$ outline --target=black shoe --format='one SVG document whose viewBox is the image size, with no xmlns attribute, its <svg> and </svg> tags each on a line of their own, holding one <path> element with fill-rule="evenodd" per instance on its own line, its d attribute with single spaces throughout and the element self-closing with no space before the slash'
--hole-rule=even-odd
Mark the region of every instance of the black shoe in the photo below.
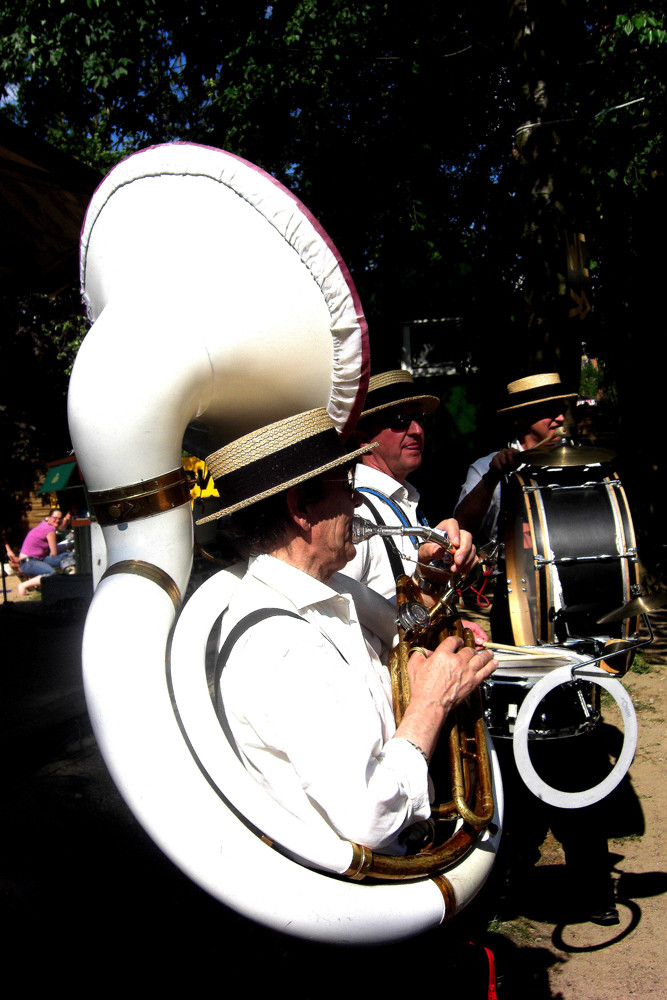
<svg viewBox="0 0 667 1000">
<path fill-rule="evenodd" d="M 616 906 L 612 905 L 593 912 L 588 918 L 590 922 L 603 926 L 612 926 L 620 923 L 619 915 Z"/>
</svg>

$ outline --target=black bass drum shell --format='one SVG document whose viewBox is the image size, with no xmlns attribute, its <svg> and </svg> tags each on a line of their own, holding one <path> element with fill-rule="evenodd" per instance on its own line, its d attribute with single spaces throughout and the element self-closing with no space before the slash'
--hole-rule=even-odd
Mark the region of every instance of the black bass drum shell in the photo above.
<svg viewBox="0 0 667 1000">
<path fill-rule="evenodd" d="M 514 640 L 517 645 L 561 642 L 582 637 L 625 638 L 636 629 L 637 618 L 600 627 L 596 621 L 603 615 L 628 603 L 637 592 L 638 578 L 635 534 L 625 492 L 617 474 L 602 466 L 565 468 L 525 468 L 511 475 L 504 494 L 506 568 L 509 609 Z"/>
</svg>

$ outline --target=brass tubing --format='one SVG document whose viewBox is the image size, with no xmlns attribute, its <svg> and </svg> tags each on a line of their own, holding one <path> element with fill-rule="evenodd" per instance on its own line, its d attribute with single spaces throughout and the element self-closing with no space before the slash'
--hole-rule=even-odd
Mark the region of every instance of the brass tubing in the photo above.
<svg viewBox="0 0 667 1000">
<path fill-rule="evenodd" d="M 473 826 L 480 829 L 491 824 L 495 810 L 493 793 L 492 770 L 488 746 L 481 691 L 477 688 L 467 701 L 474 721 L 474 752 L 468 749 L 468 740 L 462 722 L 464 707 L 459 708 L 449 734 L 450 768 L 453 798 L 450 802 L 438 805 L 432 812 L 440 819 L 449 819 L 455 812 Z M 475 648 L 475 639 L 471 630 L 464 627 L 458 617 L 454 622 L 449 622 L 439 633 L 440 642 L 452 634 L 461 638 L 467 648 Z M 471 790 L 469 758 L 476 760 L 476 780 L 475 789 L 477 801 L 472 809 L 469 800 Z"/>
<path fill-rule="evenodd" d="M 475 702 L 475 734 L 476 754 L 478 773 L 478 782 L 480 802 L 480 811 L 478 815 L 484 819 L 484 825 L 490 824 L 494 814 L 495 808 L 494 800 L 492 768 L 488 745 L 481 690 L 477 689 L 472 695 Z"/>
<path fill-rule="evenodd" d="M 431 807 L 431 815 L 434 820 L 441 821 L 450 820 L 458 815 L 456 804 L 453 800 L 449 800 L 448 802 L 444 803 L 433 804 Z"/>
<path fill-rule="evenodd" d="M 409 656 L 409 651 L 403 630 L 399 625 L 399 642 L 390 655 L 389 666 L 391 681 L 393 706 L 396 725 L 400 724 L 409 701 L 410 694 L 407 670 L 407 663 Z M 409 599 L 408 589 L 409 581 L 407 576 L 400 576 L 397 581 L 397 608 L 406 603 Z"/>
<path fill-rule="evenodd" d="M 459 747 L 455 748 L 450 738 L 450 759 L 452 767 L 452 794 L 458 812 L 465 821 L 478 828 L 483 828 L 491 822 L 494 812 L 494 807 L 490 760 L 488 750 L 481 697 L 478 689 L 470 697 L 479 703 L 474 705 L 475 729 L 475 741 L 476 781 L 478 802 L 475 804 L 479 811 L 468 807 L 463 774 L 462 754 Z"/>
<path fill-rule="evenodd" d="M 458 747 L 450 735 L 450 759 L 452 775 L 453 798 L 457 811 L 465 821 L 478 828 L 486 827 L 494 816 L 494 807 L 491 768 L 487 742 L 481 691 L 478 689 L 473 692 L 468 701 L 474 724 L 474 752 L 468 750 L 466 734 L 462 733 Z M 443 630 L 441 638 L 446 637 L 443 633 L 450 632 L 462 638 L 467 648 L 475 648 L 475 641 L 471 630 L 463 627 L 461 620 L 457 619 L 450 629 Z M 472 809 L 469 804 L 470 785 L 468 757 L 474 758 L 476 765 L 476 783 L 477 801 Z M 456 714 L 459 720 L 462 710 Z"/>
<path fill-rule="evenodd" d="M 461 737 L 458 725 L 456 721 L 450 728 L 449 737 L 449 753 L 452 789 L 452 797 L 457 812 L 467 822 L 471 822 L 471 811 L 467 806 L 461 749 Z"/>
<path fill-rule="evenodd" d="M 447 921 L 456 915 L 457 909 L 456 896 L 451 882 L 443 875 L 437 875 L 432 880 L 442 894 L 445 904 L 445 911 L 444 920 Z"/>
<path fill-rule="evenodd" d="M 494 814 L 493 787 L 481 696 L 481 692 L 476 690 L 465 705 L 459 706 L 449 729 L 450 773 L 453 795 L 451 802 L 432 806 L 432 817 L 439 819 L 454 819 L 459 815 L 464 822 L 444 844 L 426 849 L 414 855 L 392 857 L 374 853 L 354 844 L 354 860 L 346 875 L 352 879 L 372 878 L 394 881 L 402 881 L 432 876 L 445 897 L 447 918 L 455 913 L 455 899 L 451 884 L 439 874 L 462 860 L 475 845 L 483 828 L 490 825 Z M 399 645 L 391 652 L 390 667 L 396 724 L 400 723 L 409 701 L 410 694 L 407 673 L 407 662 L 410 651 L 409 636 L 399 624 Z M 419 632 L 418 644 L 430 648 L 450 635 L 460 636 L 468 648 L 475 648 L 474 636 L 451 611 L 448 604 L 441 600 L 439 618 L 431 617 L 432 625 L 424 632 Z M 410 580 L 402 575 L 397 581 L 397 605 L 417 599 Z M 474 737 L 469 737 L 466 728 L 466 715 L 470 716 L 474 724 Z M 470 768 L 471 759 L 475 761 L 475 779 L 473 784 Z M 474 750 L 469 749 L 469 744 L 474 744 Z M 444 624 L 439 624 L 444 615 Z"/>
<path fill-rule="evenodd" d="M 372 854 L 372 862 L 366 874 L 367 877 L 395 881 L 403 881 L 435 874 L 444 871 L 462 859 L 474 845 L 481 832 L 465 823 L 448 841 L 438 847 L 423 851 L 418 854 L 399 857 L 376 854 Z"/>
<path fill-rule="evenodd" d="M 360 881 L 368 875 L 370 869 L 373 861 L 373 853 L 369 848 L 350 842 L 353 850 L 353 857 L 351 865 L 342 875 L 352 880 Z"/>
<path fill-rule="evenodd" d="M 171 599 L 177 613 L 180 608 L 182 598 L 178 587 L 174 580 L 164 571 L 155 565 L 141 560 L 132 559 L 120 561 L 111 565 L 104 573 L 100 582 L 109 577 L 120 574 L 137 575 L 149 580 L 162 588 Z"/>
</svg>

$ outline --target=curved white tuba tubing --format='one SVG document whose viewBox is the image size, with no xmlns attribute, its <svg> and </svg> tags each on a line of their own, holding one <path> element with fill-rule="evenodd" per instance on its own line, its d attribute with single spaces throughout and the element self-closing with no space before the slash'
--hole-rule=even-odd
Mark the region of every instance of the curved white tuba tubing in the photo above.
<svg viewBox="0 0 667 1000">
<path fill-rule="evenodd" d="M 319 839 L 265 793 L 245 770 L 227 741 L 214 712 L 204 667 L 206 642 L 213 623 L 226 606 L 234 586 L 235 570 L 220 572 L 205 582 L 185 606 L 175 629 L 168 664 L 168 677 L 175 713 L 199 769 L 208 784 L 205 807 L 210 820 L 203 824 L 205 831 L 214 820 L 216 835 L 200 872 L 187 871 L 195 880 L 238 910 L 273 927 L 302 937 L 346 943 L 374 943 L 404 937 L 440 923 L 446 914 L 442 896 L 432 882 L 371 886 L 334 880 L 269 850 L 257 835 L 263 834 L 279 845 L 289 844 L 291 852 L 311 866 L 335 873 L 344 872 L 352 862 L 351 845 L 331 831 Z M 493 867 L 499 834 L 484 833 L 475 849 L 454 869 L 447 872 L 459 910 L 473 898 Z M 196 814 L 203 819 L 202 804 Z M 498 817 L 502 812 L 502 801 L 498 806 Z M 201 860 L 201 844 L 196 857 Z"/>
<path fill-rule="evenodd" d="M 269 421 L 325 404 L 343 434 L 353 425 L 363 403 L 368 376 L 368 350 L 364 316 L 346 269 L 326 235 L 294 196 L 258 168 L 221 151 L 184 143 L 151 148 L 122 162 L 104 180 L 92 200 L 82 234 L 81 279 L 93 325 L 79 352 L 70 384 L 69 413 L 72 442 L 103 527 L 109 567 L 91 603 L 84 636 L 84 680 L 90 716 L 101 751 L 124 798 L 154 840 L 194 880 L 221 901 L 274 928 L 308 938 L 340 942 L 380 942 L 407 936 L 437 924 L 445 917 L 443 897 L 432 881 L 389 885 L 348 883 L 312 870 L 269 848 L 241 812 L 245 810 L 260 831 L 282 836 L 283 820 L 226 748 L 206 690 L 204 674 L 185 670 L 190 635 L 200 655 L 213 613 L 222 610 L 224 579 L 201 588 L 184 611 L 194 630 L 177 627 L 171 658 L 167 643 L 191 568 L 192 514 L 180 484 L 164 485 L 172 472 L 178 480 L 183 433 L 196 420 L 208 451 Z M 493 865 L 497 837 L 484 832 L 477 847 L 448 874 L 458 909 L 475 895 Z M 348 866 L 349 846 L 332 835 L 330 844 L 311 846 L 295 829 L 284 836 L 313 864 L 338 872 Z M 157 491 L 169 502 L 144 509 L 145 495 Z"/>
</svg>

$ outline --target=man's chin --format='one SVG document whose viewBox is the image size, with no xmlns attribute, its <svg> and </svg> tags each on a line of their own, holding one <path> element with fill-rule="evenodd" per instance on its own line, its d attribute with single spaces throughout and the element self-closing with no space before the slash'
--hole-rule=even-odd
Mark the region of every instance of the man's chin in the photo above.
<svg viewBox="0 0 667 1000">
<path fill-rule="evenodd" d="M 341 567 L 344 571 L 344 567 L 356 557 L 357 551 L 356 547 L 350 539 L 347 543 L 345 549 L 345 561 Z"/>
<path fill-rule="evenodd" d="M 404 453 L 404 465 L 409 468 L 410 471 L 414 471 L 419 468 L 422 462 L 423 451 L 409 450 Z"/>
</svg>

